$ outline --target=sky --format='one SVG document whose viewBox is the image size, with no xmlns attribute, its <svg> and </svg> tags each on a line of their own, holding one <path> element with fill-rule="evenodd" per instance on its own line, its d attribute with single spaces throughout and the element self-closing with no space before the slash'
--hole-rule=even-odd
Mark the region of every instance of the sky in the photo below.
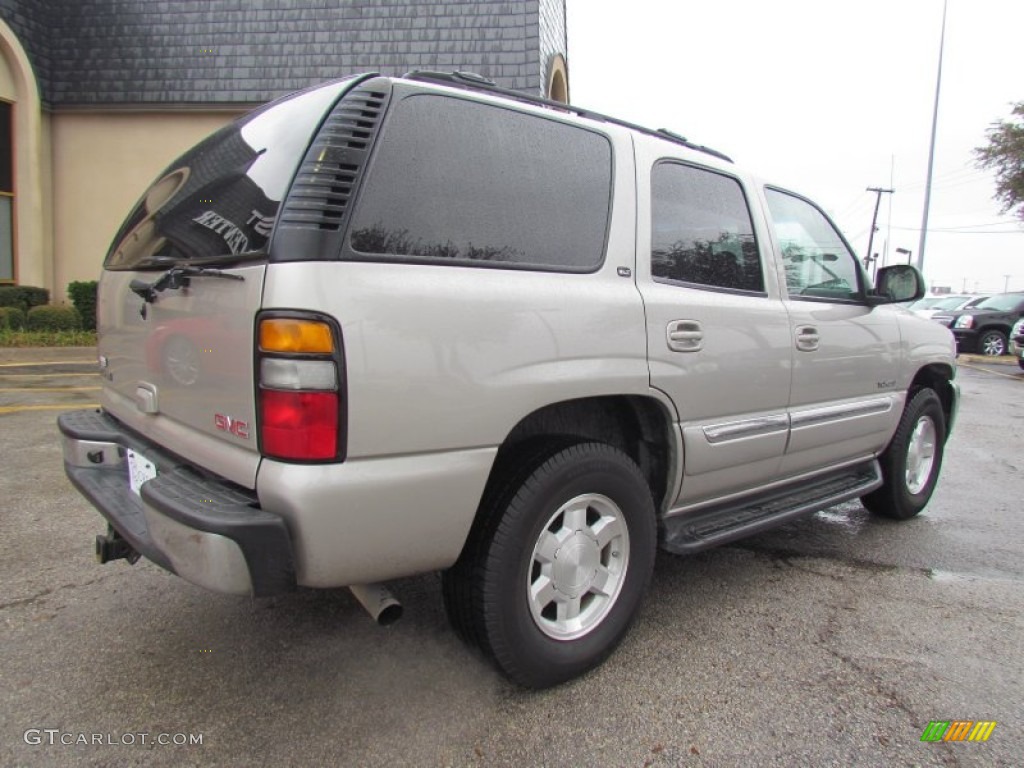
<svg viewBox="0 0 1024 768">
<path fill-rule="evenodd" d="M 590 0 L 567 0 L 570 102 L 653 128 L 666 128 L 721 151 L 759 177 L 810 197 L 831 215 L 861 258 L 866 255 L 875 196 L 867 187 L 893 188 L 894 194 L 883 194 L 872 250 L 888 263 L 907 260 L 895 248 L 908 249 L 917 263 L 925 194 L 943 10 L 943 0 Z M 1013 102 L 1024 101 L 1024 63 L 1020 46 L 1024 4 L 1021 0 L 948 0 L 932 191 L 924 263 L 926 283 L 962 292 L 1024 291 L 1024 227 L 1019 219 L 999 211 L 993 173 L 976 168 L 972 148 L 984 145 L 991 123 L 1009 118 Z"/>
</svg>

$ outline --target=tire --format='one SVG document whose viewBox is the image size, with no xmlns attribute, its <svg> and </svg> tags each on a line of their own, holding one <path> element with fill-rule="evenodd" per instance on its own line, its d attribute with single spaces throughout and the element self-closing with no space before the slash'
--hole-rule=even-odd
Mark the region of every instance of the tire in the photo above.
<svg viewBox="0 0 1024 768">
<path fill-rule="evenodd" d="M 457 564 L 444 575 L 446 608 L 460 634 L 482 648 L 509 679 L 527 688 L 544 688 L 569 680 L 599 665 L 621 641 L 634 620 L 653 571 L 657 533 L 654 506 L 649 486 L 635 463 L 621 451 L 599 442 L 557 447 L 543 459 L 517 473 L 481 510 L 482 515 Z"/>
<path fill-rule="evenodd" d="M 1007 353 L 1008 345 L 1007 336 L 999 330 L 992 329 L 984 332 L 978 339 L 977 346 L 978 353 L 985 356 L 1001 356 Z"/>
<path fill-rule="evenodd" d="M 946 436 L 945 415 L 939 398 L 932 389 L 922 389 L 913 393 L 905 408 L 891 443 L 880 458 L 883 480 L 883 486 L 861 498 L 863 505 L 873 513 L 899 520 L 906 520 L 918 514 L 928 504 L 940 472 Z"/>
<path fill-rule="evenodd" d="M 176 384 L 187 387 L 193 385 L 199 380 L 201 369 L 200 353 L 192 342 L 181 336 L 171 336 L 163 346 L 162 362 L 164 371 Z"/>
</svg>

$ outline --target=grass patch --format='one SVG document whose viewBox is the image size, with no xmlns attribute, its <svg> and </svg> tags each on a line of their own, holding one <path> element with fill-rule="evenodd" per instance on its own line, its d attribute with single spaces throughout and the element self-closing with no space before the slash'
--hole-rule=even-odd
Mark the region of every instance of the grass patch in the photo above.
<svg viewBox="0 0 1024 768">
<path fill-rule="evenodd" d="M 0 328 L 0 347 L 62 347 L 95 346 L 97 342 L 97 335 L 95 331 L 75 330 L 53 331 L 44 331 L 14 330 L 6 328 Z"/>
</svg>

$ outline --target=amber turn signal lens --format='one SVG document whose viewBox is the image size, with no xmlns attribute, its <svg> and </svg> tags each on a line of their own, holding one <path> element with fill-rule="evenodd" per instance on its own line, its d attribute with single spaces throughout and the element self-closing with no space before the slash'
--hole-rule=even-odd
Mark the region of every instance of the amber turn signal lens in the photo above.
<svg viewBox="0 0 1024 768">
<path fill-rule="evenodd" d="M 322 322 L 289 318 L 269 318 L 261 321 L 259 331 L 259 342 L 261 350 L 269 352 L 296 353 L 314 353 L 329 354 L 334 351 L 333 337 L 329 326 Z"/>
</svg>

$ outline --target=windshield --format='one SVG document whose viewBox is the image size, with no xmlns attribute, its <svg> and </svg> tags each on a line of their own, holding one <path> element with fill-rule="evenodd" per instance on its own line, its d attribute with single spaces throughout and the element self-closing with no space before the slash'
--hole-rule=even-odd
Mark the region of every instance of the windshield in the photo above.
<svg viewBox="0 0 1024 768">
<path fill-rule="evenodd" d="M 119 230 L 106 257 L 104 268 L 118 270 L 165 269 L 178 264 L 236 261 L 258 253 L 267 245 L 281 203 L 310 140 L 327 111 L 354 80 L 350 79 L 311 88 L 263 106 L 215 132 L 172 163 L 148 189 Z"/>
<path fill-rule="evenodd" d="M 909 308 L 913 310 L 918 310 L 932 308 L 943 299 L 936 297 L 925 297 L 909 305 Z"/>
<path fill-rule="evenodd" d="M 1024 304 L 1024 294 L 1015 293 L 1017 294 L 1004 294 L 993 296 L 983 301 L 975 306 L 976 309 L 985 309 L 1001 311 L 1008 311 L 1013 310 Z"/>
</svg>

